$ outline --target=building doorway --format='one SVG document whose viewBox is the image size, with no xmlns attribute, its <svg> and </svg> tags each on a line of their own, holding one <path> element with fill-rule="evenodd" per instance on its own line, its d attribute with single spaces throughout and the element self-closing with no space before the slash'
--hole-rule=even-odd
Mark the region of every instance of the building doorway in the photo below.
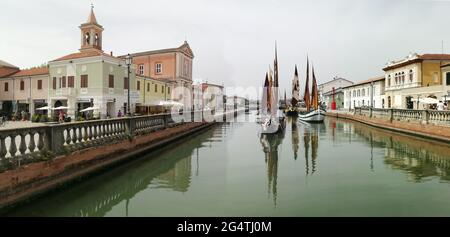
<svg viewBox="0 0 450 237">
<path fill-rule="evenodd" d="M 406 109 L 413 109 L 414 105 L 413 101 L 412 100 L 412 96 L 407 96 L 406 99 Z"/>
<path fill-rule="evenodd" d="M 115 104 L 115 102 L 107 102 L 107 118 L 109 118 L 116 117 Z"/>
</svg>

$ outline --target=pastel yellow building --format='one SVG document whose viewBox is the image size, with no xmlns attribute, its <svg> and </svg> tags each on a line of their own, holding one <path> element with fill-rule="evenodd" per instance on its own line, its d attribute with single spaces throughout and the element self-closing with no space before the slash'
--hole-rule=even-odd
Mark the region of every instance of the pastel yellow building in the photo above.
<svg viewBox="0 0 450 237">
<path fill-rule="evenodd" d="M 421 55 L 415 54 L 411 54 L 404 59 L 390 62 L 383 69 L 385 72 L 385 108 L 412 109 L 421 109 L 428 108 L 423 104 L 417 103 L 417 101 L 426 97 L 435 98 L 439 100 L 448 92 L 445 90 L 446 78 L 441 69 L 442 66 L 450 63 L 450 54 L 425 54 Z"/>
<path fill-rule="evenodd" d="M 174 89 L 176 85 L 176 80 L 158 79 L 149 77 L 141 75 L 136 75 L 136 89 L 139 93 L 140 98 L 139 99 L 139 103 L 137 103 L 137 106 L 142 108 L 145 107 L 155 107 L 160 105 L 161 101 L 166 101 L 173 100 L 172 96 Z M 150 113 L 150 110 L 146 109 L 145 108 L 143 112 L 141 108 L 140 113 Z"/>
</svg>

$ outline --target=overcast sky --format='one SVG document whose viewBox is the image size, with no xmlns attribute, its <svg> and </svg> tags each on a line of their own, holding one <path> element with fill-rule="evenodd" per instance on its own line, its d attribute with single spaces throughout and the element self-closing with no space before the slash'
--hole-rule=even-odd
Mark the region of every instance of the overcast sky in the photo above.
<svg viewBox="0 0 450 237">
<path fill-rule="evenodd" d="M 441 41 L 444 40 L 444 53 L 450 53 L 450 1 L 406 0 L 368 1 L 360 0 L 306 1 L 246 0 L 166 0 L 162 1 L 112 0 L 37 0 L 33 1 L 15 0 L 0 0 L 2 12 L 0 16 L 0 58 L 21 68 L 34 66 L 76 51 L 80 48 L 79 25 L 87 20 L 92 1 L 98 23 L 104 26 L 103 48 L 106 52 L 113 51 L 115 55 L 127 53 L 180 46 L 186 38 L 195 54 L 193 73 L 194 79 L 234 86 L 262 86 L 265 72 L 273 62 L 275 41 L 277 40 L 281 91 L 287 89 L 289 97 L 295 63 L 299 66 L 300 81 L 303 88 L 305 75 L 306 55 L 313 61 L 319 83 L 330 80 L 336 75 L 354 81 L 359 81 L 384 74 L 381 68 L 390 60 L 403 58 L 411 52 L 424 53 L 442 53 Z"/>
</svg>

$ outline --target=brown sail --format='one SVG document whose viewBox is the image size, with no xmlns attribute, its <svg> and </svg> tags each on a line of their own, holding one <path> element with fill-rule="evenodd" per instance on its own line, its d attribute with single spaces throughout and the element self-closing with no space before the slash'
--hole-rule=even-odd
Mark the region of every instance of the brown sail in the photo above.
<svg viewBox="0 0 450 237">
<path fill-rule="evenodd" d="M 316 110 L 318 109 L 318 92 L 317 83 L 314 72 L 314 67 L 312 67 L 312 71 L 313 81 L 311 97 L 312 95 L 311 106 L 314 110 Z"/>
<path fill-rule="evenodd" d="M 307 57 L 307 64 L 306 77 L 305 90 L 304 95 L 304 99 L 303 97 L 306 107 L 307 110 L 309 113 L 310 109 L 310 102 L 309 85 L 309 60 Z"/>
</svg>

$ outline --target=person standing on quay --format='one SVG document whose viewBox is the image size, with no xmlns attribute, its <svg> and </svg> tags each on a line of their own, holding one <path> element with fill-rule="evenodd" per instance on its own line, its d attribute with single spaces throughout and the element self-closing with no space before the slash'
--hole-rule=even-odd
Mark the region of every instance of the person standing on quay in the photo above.
<svg viewBox="0 0 450 237">
<path fill-rule="evenodd" d="M 120 109 L 118 112 L 117 118 L 118 117 L 122 117 L 122 113 Z"/>
<path fill-rule="evenodd" d="M 440 102 L 437 104 L 437 110 L 441 111 L 444 110 L 444 103 L 442 101 L 438 101 Z"/>
</svg>

